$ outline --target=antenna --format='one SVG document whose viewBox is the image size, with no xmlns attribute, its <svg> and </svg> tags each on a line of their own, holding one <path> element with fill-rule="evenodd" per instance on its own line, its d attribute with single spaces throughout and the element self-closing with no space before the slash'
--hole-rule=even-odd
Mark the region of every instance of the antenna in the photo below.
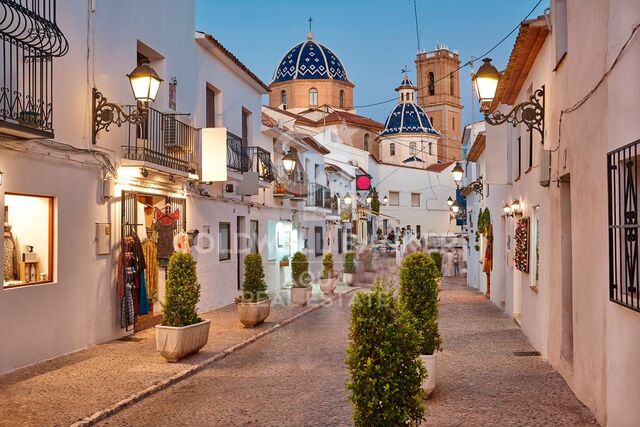
<svg viewBox="0 0 640 427">
<path fill-rule="evenodd" d="M 417 43 L 418 51 L 419 52 L 421 51 L 420 44 L 420 40 L 419 29 L 418 20 L 417 7 L 416 0 L 413 1 L 414 5 L 414 14 L 415 18 L 416 34 Z"/>
</svg>

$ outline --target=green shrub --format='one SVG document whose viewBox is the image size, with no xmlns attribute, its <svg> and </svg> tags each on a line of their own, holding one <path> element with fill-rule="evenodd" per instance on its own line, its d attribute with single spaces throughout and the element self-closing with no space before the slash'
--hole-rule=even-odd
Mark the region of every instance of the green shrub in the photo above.
<svg viewBox="0 0 640 427">
<path fill-rule="evenodd" d="M 372 195 L 371 206 L 371 211 L 376 214 L 379 214 L 380 208 L 380 203 L 378 194 L 375 188 L 374 189 L 373 187 L 371 197 Z M 380 233 L 381 235 L 381 231 L 380 229 Z"/>
<path fill-rule="evenodd" d="M 440 252 L 432 252 L 430 255 L 431 257 L 435 263 L 437 268 L 441 275 L 442 268 L 443 256 Z"/>
<path fill-rule="evenodd" d="M 322 266 L 321 279 L 326 279 L 334 277 L 334 265 L 332 253 L 328 252 L 322 258 Z"/>
<path fill-rule="evenodd" d="M 399 299 L 403 306 L 415 320 L 417 329 L 422 333 L 421 354 L 429 355 L 442 346 L 438 328 L 438 279 L 440 274 L 435 263 L 430 256 L 423 253 L 414 253 L 405 257 L 400 273 Z"/>
<path fill-rule="evenodd" d="M 308 270 L 309 265 L 307 257 L 303 253 L 298 251 L 294 255 L 291 262 L 291 265 L 293 284 L 294 287 L 307 287 L 309 284 L 311 279 Z"/>
<path fill-rule="evenodd" d="M 400 307 L 391 290 L 384 289 L 379 280 L 369 293 L 359 292 L 355 294 L 351 309 L 350 341 L 346 363 L 350 374 L 350 379 L 347 383 L 354 409 L 353 419 L 355 426 L 417 426 L 424 417 L 421 383 L 426 376 L 426 371 L 419 359 L 421 335 L 416 329 L 409 315 Z"/>
<path fill-rule="evenodd" d="M 167 269 L 166 289 L 165 302 L 163 305 L 163 320 L 162 324 L 165 326 L 180 327 L 188 326 L 202 321 L 197 314 L 196 306 L 200 298 L 200 286 L 197 280 L 196 267 L 196 263 L 190 254 L 175 252 L 170 257 Z"/>
<path fill-rule="evenodd" d="M 367 249 L 362 252 L 360 256 L 363 263 L 364 271 L 370 272 L 375 271 L 374 267 L 373 266 L 373 252 L 369 249 Z"/>
<path fill-rule="evenodd" d="M 284 255 L 281 259 L 281 261 L 285 262 L 289 262 L 289 257 L 288 255 Z"/>
<path fill-rule="evenodd" d="M 349 252 L 345 254 L 344 261 L 344 273 L 351 274 L 355 274 L 356 272 L 354 261 L 354 254 L 353 252 Z"/>
<path fill-rule="evenodd" d="M 264 272 L 262 258 L 259 254 L 247 254 L 244 259 L 244 270 L 243 287 L 239 302 L 258 302 L 268 299 L 267 288 L 264 278 Z"/>
</svg>

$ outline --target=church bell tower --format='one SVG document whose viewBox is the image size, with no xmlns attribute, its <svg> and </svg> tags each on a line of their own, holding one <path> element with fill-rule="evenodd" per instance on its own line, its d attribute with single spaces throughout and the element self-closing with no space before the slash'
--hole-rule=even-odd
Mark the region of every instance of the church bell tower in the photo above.
<svg viewBox="0 0 640 427">
<path fill-rule="evenodd" d="M 460 102 L 460 86 L 459 71 L 460 61 L 458 53 L 450 50 L 445 46 L 440 45 L 432 52 L 418 52 L 416 59 L 416 67 L 418 94 L 417 99 L 419 105 L 423 108 L 430 119 L 432 125 L 441 135 L 438 141 L 438 160 L 445 162 L 461 159 L 462 113 L 462 106 Z"/>
</svg>

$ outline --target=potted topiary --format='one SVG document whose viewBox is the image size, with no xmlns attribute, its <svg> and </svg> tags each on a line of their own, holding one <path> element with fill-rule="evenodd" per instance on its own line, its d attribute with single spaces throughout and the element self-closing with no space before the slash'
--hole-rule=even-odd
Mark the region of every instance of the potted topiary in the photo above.
<svg viewBox="0 0 640 427">
<path fill-rule="evenodd" d="M 331 294 L 336 289 L 337 283 L 337 275 L 334 274 L 334 265 L 332 253 L 329 252 L 324 255 L 322 259 L 322 270 L 320 280 L 320 288 L 323 293 L 327 294 Z"/>
<path fill-rule="evenodd" d="M 289 265 L 289 257 L 290 256 L 286 255 L 282 257 L 279 263 L 279 266 L 282 267 L 288 267 Z"/>
<path fill-rule="evenodd" d="M 402 305 L 412 317 L 422 337 L 420 344 L 421 359 L 428 372 L 428 376 L 423 384 L 423 388 L 428 396 L 436 388 L 437 366 L 436 351 L 441 349 L 441 340 L 438 329 L 438 280 L 440 276 L 435 263 L 431 257 L 424 253 L 417 252 L 406 256 L 403 261 L 400 276 L 399 298 Z"/>
<path fill-rule="evenodd" d="M 433 252 L 429 254 L 435 263 L 437 269 L 441 276 L 443 257 L 443 256 L 440 252 Z"/>
<path fill-rule="evenodd" d="M 300 306 L 306 306 L 312 294 L 312 288 L 310 284 L 311 278 L 308 271 L 308 266 L 309 266 L 307 257 L 301 252 L 296 252 L 293 257 L 291 263 L 292 276 L 291 299 L 292 304 Z"/>
<path fill-rule="evenodd" d="M 239 319 L 245 327 L 254 327 L 262 322 L 269 316 L 271 301 L 267 293 L 267 287 L 264 278 L 264 272 L 262 258 L 259 254 L 247 254 L 244 260 L 244 270 L 243 287 L 242 291 L 236 300 Z"/>
<path fill-rule="evenodd" d="M 427 373 L 419 360 L 421 336 L 410 316 L 403 310 L 394 297 L 392 290 L 384 288 L 379 279 L 369 293 L 361 292 L 356 293 L 352 303 L 348 353 L 346 364 L 350 374 L 350 379 L 346 384 L 353 406 L 353 421 L 355 426 L 417 426 L 424 417 L 421 384 Z"/>
<path fill-rule="evenodd" d="M 363 265 L 363 269 L 362 282 L 369 283 L 374 283 L 376 276 L 376 272 L 373 266 L 373 254 L 372 249 L 368 248 L 361 252 L 360 257 Z"/>
<path fill-rule="evenodd" d="M 355 275 L 356 271 L 354 261 L 354 252 L 349 252 L 345 254 L 344 261 L 343 280 L 348 286 L 352 286 L 355 282 Z"/>
<path fill-rule="evenodd" d="M 192 353 L 198 352 L 208 341 L 210 325 L 210 320 L 203 320 L 198 317 L 196 307 L 200 297 L 200 286 L 197 280 L 196 264 L 191 255 L 186 253 L 175 252 L 170 257 L 167 269 L 166 289 L 165 302 L 163 306 L 163 319 L 162 324 L 156 326 L 156 348 L 167 361 L 176 362 L 181 358 Z"/>
</svg>

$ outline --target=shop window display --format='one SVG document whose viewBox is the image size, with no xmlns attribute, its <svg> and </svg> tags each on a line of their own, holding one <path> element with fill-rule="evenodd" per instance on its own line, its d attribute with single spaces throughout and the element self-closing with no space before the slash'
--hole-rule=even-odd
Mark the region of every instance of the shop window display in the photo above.
<svg viewBox="0 0 640 427">
<path fill-rule="evenodd" d="M 3 276 L 3 288 L 49 283 L 53 281 L 53 229 L 53 197 L 5 193 L 4 201 Z"/>
</svg>

